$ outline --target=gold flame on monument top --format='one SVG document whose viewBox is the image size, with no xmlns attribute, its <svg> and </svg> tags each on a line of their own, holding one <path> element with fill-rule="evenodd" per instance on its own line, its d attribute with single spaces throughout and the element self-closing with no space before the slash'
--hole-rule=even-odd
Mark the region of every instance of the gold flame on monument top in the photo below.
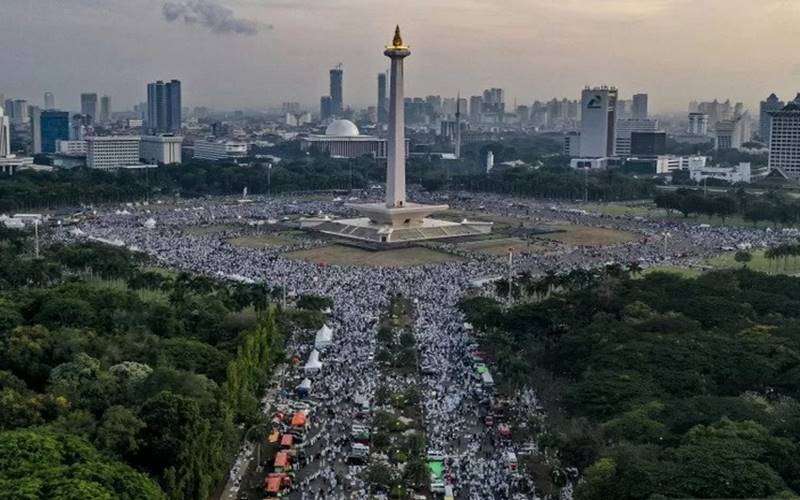
<svg viewBox="0 0 800 500">
<path fill-rule="evenodd" d="M 400 31 L 399 25 L 397 25 L 392 43 L 392 45 L 385 48 L 388 50 L 407 50 L 409 47 L 403 43 Z"/>
</svg>

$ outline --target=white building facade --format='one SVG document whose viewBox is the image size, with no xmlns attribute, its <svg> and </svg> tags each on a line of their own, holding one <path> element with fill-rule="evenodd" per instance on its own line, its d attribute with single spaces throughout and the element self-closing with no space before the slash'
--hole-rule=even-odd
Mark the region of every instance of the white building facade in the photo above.
<svg viewBox="0 0 800 500">
<path fill-rule="evenodd" d="M 581 123 L 580 156 L 586 158 L 615 156 L 615 139 L 617 91 L 614 87 L 601 86 L 603 87 L 585 88 L 582 93 L 581 116 Z"/>
<path fill-rule="evenodd" d="M 248 153 L 248 143 L 231 141 L 219 141 L 206 139 L 195 141 L 194 147 L 194 158 L 199 159 L 215 161 L 230 159 L 245 158 Z"/>
<path fill-rule="evenodd" d="M 182 147 L 183 137 L 171 135 L 161 135 L 157 136 L 145 136 L 141 137 L 140 148 L 140 157 L 144 162 L 163 164 L 178 164 L 182 163 Z"/>
<path fill-rule="evenodd" d="M 691 179 L 696 182 L 701 182 L 707 179 L 714 179 L 726 181 L 731 184 L 742 183 L 751 183 L 751 163 L 741 163 L 733 167 L 710 167 L 690 166 L 689 169 Z"/>
<path fill-rule="evenodd" d="M 113 169 L 132 166 L 139 165 L 140 153 L 140 136 L 103 136 L 101 137 L 90 137 L 86 139 L 87 147 L 87 165 L 90 168 L 103 169 Z"/>
<path fill-rule="evenodd" d="M 772 113 L 768 167 L 771 169 L 779 169 L 790 179 L 800 179 L 800 103 L 792 101 L 779 111 Z"/>
</svg>

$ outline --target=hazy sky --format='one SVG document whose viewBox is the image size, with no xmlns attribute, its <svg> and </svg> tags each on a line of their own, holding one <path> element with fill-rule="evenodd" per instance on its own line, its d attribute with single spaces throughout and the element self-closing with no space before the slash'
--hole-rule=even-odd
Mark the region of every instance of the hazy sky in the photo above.
<svg viewBox="0 0 800 500">
<path fill-rule="evenodd" d="M 145 99 L 145 82 L 173 78 L 183 80 L 184 104 L 226 109 L 275 105 L 292 99 L 317 107 L 320 95 L 327 94 L 327 70 L 340 61 L 345 69 L 345 102 L 361 106 L 375 101 L 376 74 L 387 66 L 381 47 L 390 41 L 397 22 L 413 52 L 407 63 L 407 95 L 454 95 L 459 89 L 466 98 L 492 86 L 504 87 L 509 105 L 558 96 L 577 97 L 584 84 L 615 84 L 625 99 L 635 92 L 648 92 L 653 111 L 685 110 L 690 99 L 732 98 L 751 106 L 774 90 L 784 100 L 800 91 L 800 0 L 174 0 L 0 0 L 0 94 L 39 103 L 45 90 L 54 91 L 59 108 L 77 109 L 82 90 L 111 95 L 115 110 Z"/>
</svg>

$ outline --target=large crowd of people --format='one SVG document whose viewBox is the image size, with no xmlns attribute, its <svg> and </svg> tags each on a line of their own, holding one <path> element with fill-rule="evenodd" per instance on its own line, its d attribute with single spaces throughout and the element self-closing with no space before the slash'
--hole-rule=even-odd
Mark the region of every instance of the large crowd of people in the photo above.
<svg viewBox="0 0 800 500">
<path fill-rule="evenodd" d="M 286 258 L 285 252 L 327 244 L 313 235 L 285 239 L 286 243 L 247 249 L 229 243 L 232 238 L 271 231 L 297 216 L 323 213 L 346 214 L 348 210 L 339 202 L 270 198 L 244 204 L 214 200 L 188 200 L 171 207 L 138 206 L 104 211 L 74 227 L 61 228 L 51 235 L 57 239 L 97 238 L 106 241 L 118 241 L 147 253 L 163 266 L 215 277 L 263 282 L 298 293 L 331 297 L 335 303 L 328 320 L 335 341 L 322 355 L 323 370 L 313 380 L 309 425 L 302 461 L 298 466 L 292 498 L 369 498 L 366 466 L 348 464 L 348 438 L 356 401 L 373 401 L 380 374 L 375 359 L 377 323 L 393 295 L 400 293 L 414 303 L 414 328 L 421 365 L 436 368 L 421 377 L 427 448 L 445 454 L 452 465 L 452 483 L 457 497 L 474 499 L 511 498 L 520 491 L 520 480 L 503 459 L 513 444 L 499 441 L 482 424 L 480 384 L 473 376 L 473 335 L 456 305 L 473 280 L 507 273 L 507 260 L 441 241 L 432 246 L 463 256 L 459 261 L 406 267 L 369 267 L 325 265 Z M 637 234 L 635 241 L 605 246 L 558 245 L 548 252 L 523 252 L 514 259 L 514 270 L 541 273 L 608 264 L 637 262 L 644 267 L 670 262 L 693 267 L 726 249 L 770 246 L 797 237 L 791 232 L 646 220 L 638 217 L 612 217 L 589 213 L 566 205 L 475 194 L 442 200 L 459 209 L 520 219 L 520 230 L 547 223 L 568 223 L 622 230 Z M 231 498 L 237 498 L 243 476 L 254 456 L 252 444 L 245 445 L 231 471 Z M 288 354 L 306 360 L 314 342 L 299 334 L 290 341 Z M 274 412 L 290 395 L 277 389 L 263 403 L 265 413 Z M 305 376 L 300 368 L 283 373 L 283 388 L 296 386 Z M 535 392 L 516 397 L 514 404 L 535 407 Z"/>
</svg>

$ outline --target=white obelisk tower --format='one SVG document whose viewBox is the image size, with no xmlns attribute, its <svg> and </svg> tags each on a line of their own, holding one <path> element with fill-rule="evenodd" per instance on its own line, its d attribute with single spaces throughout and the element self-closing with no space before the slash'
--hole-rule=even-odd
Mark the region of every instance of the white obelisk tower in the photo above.
<svg viewBox="0 0 800 500">
<path fill-rule="evenodd" d="M 386 208 L 400 208 L 406 205 L 405 165 L 406 153 L 404 106 L 404 64 L 403 60 L 410 55 L 409 47 L 404 45 L 400 34 L 399 26 L 397 25 L 392 45 L 386 47 L 384 54 L 391 59 L 390 78 L 390 88 L 388 153 L 386 203 Z"/>
</svg>

